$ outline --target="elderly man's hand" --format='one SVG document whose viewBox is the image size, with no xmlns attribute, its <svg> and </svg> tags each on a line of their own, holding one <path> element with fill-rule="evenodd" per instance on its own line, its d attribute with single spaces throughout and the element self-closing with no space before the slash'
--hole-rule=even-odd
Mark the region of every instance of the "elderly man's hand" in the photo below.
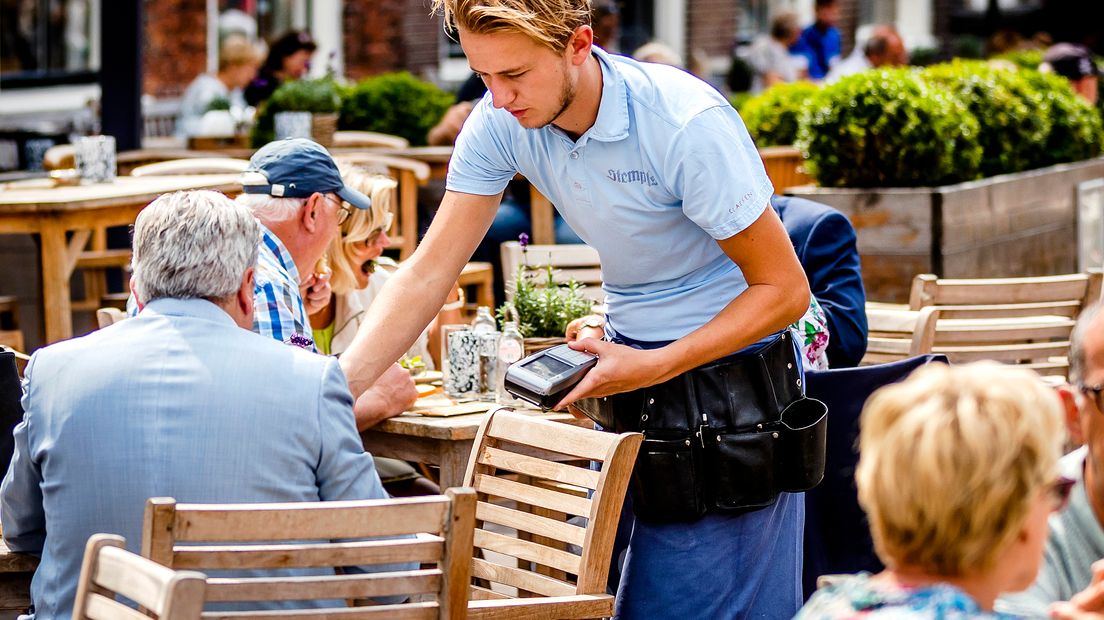
<svg viewBox="0 0 1104 620">
<path fill-rule="evenodd" d="M 324 308 L 328 305 L 332 296 L 332 291 L 330 282 L 331 274 L 327 273 L 314 273 L 305 281 L 301 287 L 301 291 L 305 309 L 308 315 L 312 315 Z"/>
<path fill-rule="evenodd" d="M 354 408 L 358 429 L 363 430 L 391 417 L 398 415 L 412 406 L 419 396 L 410 373 L 397 363 L 392 365 L 377 381 L 356 400 Z"/>
</svg>

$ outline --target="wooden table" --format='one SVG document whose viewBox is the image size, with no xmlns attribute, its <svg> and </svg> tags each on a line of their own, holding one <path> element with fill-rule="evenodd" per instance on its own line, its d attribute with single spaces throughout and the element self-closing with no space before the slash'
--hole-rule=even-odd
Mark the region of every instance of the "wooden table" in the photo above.
<svg viewBox="0 0 1104 620">
<path fill-rule="evenodd" d="M 530 182 L 531 244 L 555 244 L 554 215 L 554 208 L 552 203 Z M 418 160 L 428 164 L 431 170 L 431 178 L 440 180 L 446 178 L 448 165 L 454 147 L 446 146 L 438 147 L 411 147 L 403 149 L 370 149 L 385 154 Z"/>
<path fill-rule="evenodd" d="M 462 484 L 472 447 L 480 425 L 487 414 L 473 414 L 448 417 L 431 417 L 408 413 L 386 420 L 360 434 L 366 451 L 374 455 L 424 463 L 438 466 L 440 470 L 439 482 L 442 489 L 458 486 Z M 545 413 L 537 410 L 517 409 L 525 413 L 567 423 L 590 424 L 589 420 L 581 421 L 567 413 Z"/>
<path fill-rule="evenodd" d="M 69 282 L 78 259 L 90 244 L 92 250 L 105 250 L 103 235 L 93 236 L 93 232 L 112 226 L 131 224 L 144 206 L 163 193 L 191 189 L 210 189 L 226 192 L 238 191 L 237 175 L 222 174 L 132 178 L 119 176 L 113 183 L 74 186 L 52 187 L 44 180 L 10 183 L 0 187 L 0 234 L 39 234 L 42 275 L 42 299 L 46 342 L 51 343 L 73 336 Z"/>
<path fill-rule="evenodd" d="M 0 612 L 25 612 L 30 606 L 30 582 L 40 560 L 33 556 L 10 551 L 4 541 L 0 538 Z"/>
</svg>

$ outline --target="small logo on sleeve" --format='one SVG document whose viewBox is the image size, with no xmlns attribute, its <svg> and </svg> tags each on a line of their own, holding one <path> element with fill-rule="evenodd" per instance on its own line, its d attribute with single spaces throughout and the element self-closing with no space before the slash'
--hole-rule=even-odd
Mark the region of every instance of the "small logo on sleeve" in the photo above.
<svg viewBox="0 0 1104 620">
<path fill-rule="evenodd" d="M 609 180 L 624 184 L 637 183 L 647 186 L 657 186 L 658 182 L 655 176 L 643 170 L 625 170 L 609 169 L 606 176 Z"/>
</svg>

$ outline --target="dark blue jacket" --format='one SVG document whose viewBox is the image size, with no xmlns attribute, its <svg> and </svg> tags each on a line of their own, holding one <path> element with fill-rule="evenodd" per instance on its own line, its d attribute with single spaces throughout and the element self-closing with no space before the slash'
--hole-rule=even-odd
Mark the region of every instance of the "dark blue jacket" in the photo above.
<svg viewBox="0 0 1104 620">
<path fill-rule="evenodd" d="M 785 227 L 808 279 L 812 293 L 820 303 L 826 315 L 830 334 L 827 354 L 831 368 L 856 367 L 866 351 L 868 329 L 865 312 L 865 296 L 854 228 L 842 213 L 826 205 L 804 199 L 776 195 L 770 200 Z"/>
</svg>

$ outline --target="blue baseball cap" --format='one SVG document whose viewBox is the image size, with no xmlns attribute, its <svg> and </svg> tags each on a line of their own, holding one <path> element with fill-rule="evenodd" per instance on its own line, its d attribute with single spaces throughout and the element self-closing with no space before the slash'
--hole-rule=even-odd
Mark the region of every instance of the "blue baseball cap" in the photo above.
<svg viewBox="0 0 1104 620">
<path fill-rule="evenodd" d="M 371 200 L 361 192 L 346 186 L 332 157 L 322 146 L 312 140 L 301 138 L 290 138 L 268 143 L 255 152 L 240 179 L 245 194 L 265 194 L 277 197 L 307 198 L 316 193 L 334 193 L 347 203 L 359 209 L 371 209 Z"/>
</svg>

